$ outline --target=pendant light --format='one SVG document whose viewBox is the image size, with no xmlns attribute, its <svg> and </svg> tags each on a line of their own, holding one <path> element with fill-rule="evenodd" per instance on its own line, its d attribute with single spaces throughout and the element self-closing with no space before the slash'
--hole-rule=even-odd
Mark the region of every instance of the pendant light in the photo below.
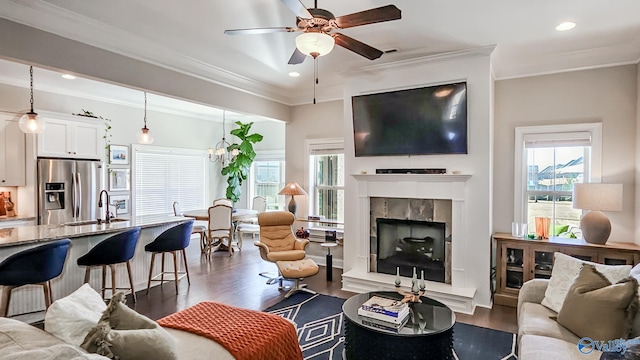
<svg viewBox="0 0 640 360">
<path fill-rule="evenodd" d="M 45 120 L 36 113 L 34 112 L 33 85 L 33 68 L 34 67 L 30 66 L 30 111 L 25 114 L 20 118 L 19 123 L 19 128 L 25 133 L 42 133 L 45 129 Z"/>
<path fill-rule="evenodd" d="M 151 144 L 154 142 L 154 138 L 150 131 L 147 127 L 146 121 L 147 119 L 147 95 L 145 91 L 144 94 L 144 126 L 137 134 L 137 139 L 138 143 L 143 144 Z"/>
</svg>

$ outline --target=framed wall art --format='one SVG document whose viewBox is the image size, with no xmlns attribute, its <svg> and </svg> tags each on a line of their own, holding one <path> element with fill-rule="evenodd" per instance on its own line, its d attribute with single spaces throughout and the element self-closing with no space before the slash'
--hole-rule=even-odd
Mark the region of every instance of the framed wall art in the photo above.
<svg viewBox="0 0 640 360">
<path fill-rule="evenodd" d="M 128 168 L 124 169 L 111 168 L 109 171 L 109 191 L 128 191 L 130 188 L 130 171 Z"/>
<path fill-rule="evenodd" d="M 128 214 L 129 212 L 129 207 L 130 199 L 129 195 L 111 195 L 110 198 L 110 205 L 114 206 L 115 210 L 114 215 L 117 216 L 123 214 Z"/>
<path fill-rule="evenodd" d="M 120 165 L 129 165 L 129 146 L 125 145 L 109 145 L 109 164 Z"/>
</svg>

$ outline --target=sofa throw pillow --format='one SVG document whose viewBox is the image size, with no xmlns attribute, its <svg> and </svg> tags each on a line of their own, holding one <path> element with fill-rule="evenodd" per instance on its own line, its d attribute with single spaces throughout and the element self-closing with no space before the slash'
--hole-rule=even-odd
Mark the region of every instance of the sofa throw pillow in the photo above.
<svg viewBox="0 0 640 360">
<path fill-rule="evenodd" d="M 128 360 L 142 359 L 165 360 L 174 360 L 178 358 L 176 341 L 169 333 L 154 321 L 136 312 L 124 304 L 125 294 L 120 292 L 113 296 L 99 323 L 89 332 L 81 346 L 85 350 L 105 356 L 111 359 Z"/>
<path fill-rule="evenodd" d="M 628 338 L 631 328 L 631 322 L 637 311 L 638 305 L 638 282 L 632 277 L 628 277 L 617 283 L 613 284 L 592 265 L 584 264 L 577 277 L 570 288 L 557 318 L 558 323 L 570 330 L 579 337 L 588 337 L 596 341 L 605 341 Z M 594 323 L 594 316 L 598 316 L 597 327 Z"/>
<path fill-rule="evenodd" d="M 98 322 L 107 306 L 101 296 L 87 284 L 85 284 L 71 294 L 52 303 L 45 313 L 45 330 L 68 343 L 77 346 L 81 344 L 88 333 Z"/>
<path fill-rule="evenodd" d="M 580 271 L 583 264 L 587 264 L 594 265 L 598 271 L 604 275 L 610 282 L 615 283 L 622 279 L 628 277 L 631 269 L 631 265 L 615 265 L 617 266 L 599 264 L 582 260 L 557 252 L 554 255 L 554 262 L 548 287 L 545 292 L 545 296 L 541 304 L 554 311 L 559 312 L 565 299 L 568 290 Z"/>
</svg>

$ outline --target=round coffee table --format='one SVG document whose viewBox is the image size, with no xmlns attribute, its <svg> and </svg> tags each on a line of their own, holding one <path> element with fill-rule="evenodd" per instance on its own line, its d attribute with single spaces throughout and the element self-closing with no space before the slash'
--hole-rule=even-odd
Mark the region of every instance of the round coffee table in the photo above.
<svg viewBox="0 0 640 360">
<path fill-rule="evenodd" d="M 354 296 L 345 301 L 343 305 L 343 311 L 345 315 L 345 354 L 347 360 L 364 359 L 431 359 L 444 360 L 453 359 L 453 326 L 455 322 L 455 313 L 445 305 L 435 300 L 425 297 L 421 297 L 422 303 L 410 303 L 410 312 L 409 319 L 406 324 L 396 330 L 392 326 L 388 327 L 379 321 L 372 321 L 368 318 L 358 315 L 358 308 L 373 295 L 401 300 L 403 298 L 399 293 L 385 291 L 360 294 Z"/>
</svg>

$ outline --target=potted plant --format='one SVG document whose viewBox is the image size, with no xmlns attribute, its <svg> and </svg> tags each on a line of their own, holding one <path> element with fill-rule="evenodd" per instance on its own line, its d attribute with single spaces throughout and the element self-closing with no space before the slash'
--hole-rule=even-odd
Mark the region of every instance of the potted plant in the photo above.
<svg viewBox="0 0 640 360">
<path fill-rule="evenodd" d="M 231 154 L 237 153 L 222 170 L 221 173 L 223 176 L 227 176 L 227 182 L 226 197 L 231 200 L 235 204 L 239 199 L 241 195 L 241 188 L 243 181 L 247 179 L 248 173 L 252 163 L 256 155 L 252 145 L 263 140 L 263 136 L 257 133 L 249 134 L 253 122 L 245 124 L 237 120 L 238 128 L 230 131 L 230 133 L 240 139 L 240 144 L 233 143 L 226 150 Z"/>
</svg>

